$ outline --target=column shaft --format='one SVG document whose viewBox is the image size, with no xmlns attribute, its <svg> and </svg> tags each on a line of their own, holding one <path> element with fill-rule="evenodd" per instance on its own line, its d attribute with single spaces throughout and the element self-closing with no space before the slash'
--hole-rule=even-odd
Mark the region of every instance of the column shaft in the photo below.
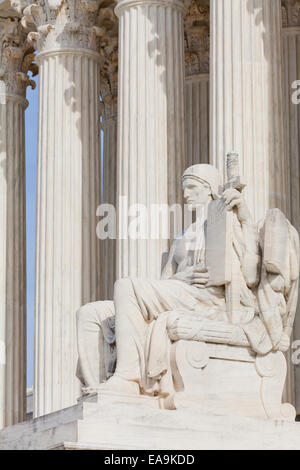
<svg viewBox="0 0 300 470">
<path fill-rule="evenodd" d="M 105 204 L 111 204 L 114 208 L 116 207 L 117 179 L 117 118 L 115 117 L 102 121 L 103 136 L 103 198 L 102 202 Z M 102 268 L 101 277 L 101 298 L 104 300 L 113 300 L 114 283 L 116 279 L 116 239 L 108 238 L 102 241 L 101 258 L 101 264 Z"/>
<path fill-rule="evenodd" d="M 0 384 L 0 428 L 17 423 L 25 419 L 26 407 L 26 230 L 25 191 L 25 136 L 24 113 L 28 103 L 23 96 L 5 94 L 0 91 L 0 216 L 1 236 L 0 263 L 1 267 L 0 290 Z"/>
<path fill-rule="evenodd" d="M 118 114 L 119 118 L 118 139 L 118 197 L 125 196 L 127 199 L 123 207 L 119 207 L 120 221 L 118 236 L 122 237 L 120 227 L 128 226 L 126 211 L 130 206 L 137 203 L 145 205 L 149 212 L 152 204 L 166 204 L 181 203 L 182 199 L 180 178 L 184 164 L 184 58 L 183 35 L 183 2 L 177 1 L 172 2 L 164 0 L 154 3 L 150 0 L 138 2 L 120 2 L 116 9 L 119 19 L 119 101 Z M 158 224 L 158 240 L 148 239 L 155 222 L 148 216 L 148 224 L 144 227 L 145 239 L 117 239 L 117 277 L 135 276 L 139 277 L 160 278 L 162 264 L 162 255 L 168 248 L 168 240 L 162 237 L 160 224 Z"/>
<path fill-rule="evenodd" d="M 108 238 L 101 241 L 101 299 L 106 300 L 113 300 L 114 284 L 116 277 L 116 221 L 114 217 L 115 213 L 117 197 L 117 130 L 118 98 L 118 20 L 114 12 L 114 6 L 112 5 L 107 8 L 102 10 L 101 25 L 106 27 L 106 35 L 101 38 L 101 72 L 100 83 L 102 128 L 103 134 L 103 186 L 102 203 L 111 205 L 111 212 L 106 213 L 109 217 Z"/>
<path fill-rule="evenodd" d="M 75 322 L 77 310 L 84 304 L 100 299 L 100 242 L 96 234 L 97 219 L 96 212 L 101 200 L 100 105 L 100 38 L 105 31 L 98 24 L 101 1 L 67 0 L 54 2 L 49 0 L 37 0 L 24 9 L 22 25 L 36 25 L 36 32 L 29 33 L 28 40 L 38 52 L 37 58 L 40 72 L 39 101 L 39 122 L 37 184 L 36 280 L 35 329 L 35 366 L 34 415 L 39 416 L 73 405 L 80 394 L 79 382 L 76 377 L 77 347 Z"/>
<path fill-rule="evenodd" d="M 100 139 L 99 116 L 99 73 L 98 54 L 89 51 L 61 50 L 61 51 L 41 53 L 38 58 L 40 69 L 39 104 L 39 130 L 37 196 L 36 302 L 35 367 L 35 415 L 39 416 L 72 405 L 80 394 L 78 381 L 75 376 L 76 372 L 77 355 L 75 321 L 76 310 L 85 303 L 99 299 L 100 276 L 99 241 L 96 236 L 96 209 L 100 202 Z"/>
<path fill-rule="evenodd" d="M 186 153 L 187 159 L 186 167 L 200 163 L 209 163 L 209 74 L 200 74 L 192 76 L 186 78 L 185 91 L 185 121 L 186 143 L 187 149 Z"/>
<path fill-rule="evenodd" d="M 0 371 L 0 428 L 17 423 L 25 419 L 26 411 L 26 208 L 25 175 L 25 110 L 28 104 L 26 97 L 26 88 L 28 84 L 35 85 L 26 75 L 30 67 L 33 72 L 32 65 L 34 58 L 25 41 L 26 36 L 21 26 L 18 18 L 11 18 L 12 11 L 9 18 L 1 17 L 0 22 L 0 228 Z"/>
<path fill-rule="evenodd" d="M 278 207 L 288 215 L 287 165 L 285 148 L 284 129 L 281 34 L 281 0 L 211 0 L 211 135 L 210 162 L 225 171 L 225 157 L 227 152 L 234 150 L 240 154 L 241 168 L 247 184 L 245 192 L 250 209 L 256 220 L 262 219 L 269 207 Z"/>
<path fill-rule="evenodd" d="M 289 203 L 292 224 L 300 233 L 300 164 L 299 160 L 300 138 L 300 105 L 293 103 L 292 95 L 296 91 L 292 87 L 293 83 L 300 78 L 300 25 L 296 28 L 287 28 L 283 30 L 283 65 L 285 94 L 286 112 L 286 147 L 289 164 L 288 173 Z M 300 372 L 299 367 L 289 367 L 289 373 L 290 379 L 288 382 L 289 394 L 295 394 L 295 404 L 298 416 L 300 413 Z M 294 340 L 300 340 L 300 307 L 298 302 L 298 309 L 295 318 L 294 329 L 293 334 Z"/>
<path fill-rule="evenodd" d="M 204 5 L 201 0 L 191 0 L 187 14 L 185 17 L 185 30 L 184 34 L 185 38 L 185 122 L 186 160 L 186 167 L 200 163 L 208 163 L 209 159 L 209 63 L 210 41 L 209 34 L 210 12 L 209 5 Z"/>
</svg>

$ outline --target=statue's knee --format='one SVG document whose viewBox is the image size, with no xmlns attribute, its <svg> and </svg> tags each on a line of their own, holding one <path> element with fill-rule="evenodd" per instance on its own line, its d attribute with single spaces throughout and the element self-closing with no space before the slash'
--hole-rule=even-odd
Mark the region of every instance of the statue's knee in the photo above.
<svg viewBox="0 0 300 470">
<path fill-rule="evenodd" d="M 125 293 L 129 294 L 128 293 L 132 288 L 132 284 L 130 278 L 124 278 L 116 281 L 114 285 L 114 295 L 121 295 Z"/>
<path fill-rule="evenodd" d="M 92 304 L 86 304 L 78 309 L 76 313 L 76 317 L 77 323 L 78 325 L 88 321 L 94 316 L 94 309 L 92 306 Z"/>
</svg>

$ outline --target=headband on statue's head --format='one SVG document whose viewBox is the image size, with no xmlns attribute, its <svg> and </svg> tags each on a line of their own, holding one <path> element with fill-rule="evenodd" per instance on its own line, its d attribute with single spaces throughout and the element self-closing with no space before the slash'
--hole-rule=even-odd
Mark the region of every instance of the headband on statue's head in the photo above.
<svg viewBox="0 0 300 470">
<path fill-rule="evenodd" d="M 206 183 L 210 186 L 212 194 L 213 199 L 218 199 L 219 195 L 219 189 L 221 185 L 221 179 L 220 174 L 218 169 L 211 165 L 207 164 L 197 164 L 192 166 L 185 170 L 183 174 L 182 179 L 183 180 L 187 178 L 191 178 L 201 183 Z"/>
</svg>

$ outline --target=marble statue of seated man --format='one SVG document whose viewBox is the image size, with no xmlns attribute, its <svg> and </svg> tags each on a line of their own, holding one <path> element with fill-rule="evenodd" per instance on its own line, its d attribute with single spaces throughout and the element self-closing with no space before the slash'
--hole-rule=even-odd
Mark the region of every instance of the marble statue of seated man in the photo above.
<svg viewBox="0 0 300 470">
<path fill-rule="evenodd" d="M 222 187 L 219 171 L 211 165 L 199 164 L 189 168 L 183 173 L 182 182 L 184 198 L 190 209 L 196 211 L 196 220 L 183 234 L 174 240 L 160 280 L 127 278 L 116 281 L 114 288 L 114 300 L 87 304 L 77 312 L 78 349 L 79 353 L 78 374 L 85 392 L 100 389 L 117 391 L 126 394 L 142 394 L 165 397 L 172 393 L 174 387 L 171 368 L 170 349 L 173 343 L 182 340 L 250 347 L 256 354 L 265 355 L 271 351 L 287 351 L 296 308 L 299 270 L 299 239 L 297 233 L 280 211 L 271 214 L 258 226 L 253 220 L 241 191 L 231 186 Z M 233 221 L 231 247 L 235 262 L 235 280 L 238 286 L 238 307 L 233 318 L 228 311 L 229 287 L 213 280 L 207 267 L 207 218 L 210 205 L 213 201 L 221 203 L 232 216 Z M 276 243 L 285 243 L 285 249 L 277 256 L 270 241 L 273 236 Z M 284 229 L 271 231 L 277 219 Z"/>
</svg>

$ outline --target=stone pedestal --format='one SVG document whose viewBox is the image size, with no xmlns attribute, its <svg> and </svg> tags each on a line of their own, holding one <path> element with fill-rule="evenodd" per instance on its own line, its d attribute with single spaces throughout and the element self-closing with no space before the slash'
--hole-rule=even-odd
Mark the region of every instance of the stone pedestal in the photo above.
<svg viewBox="0 0 300 470">
<path fill-rule="evenodd" d="M 35 24 L 38 32 L 31 32 L 28 37 L 38 52 L 37 58 L 40 76 L 39 89 L 39 127 L 37 187 L 36 291 L 35 332 L 35 400 L 34 415 L 39 416 L 73 404 L 80 393 L 79 382 L 76 377 L 77 350 L 76 341 L 76 310 L 86 303 L 100 298 L 100 248 L 96 233 L 96 212 L 101 197 L 100 140 L 100 96 L 99 83 L 100 69 L 99 38 L 103 32 L 97 25 L 97 14 L 101 0 L 89 4 L 83 1 L 76 2 L 76 10 L 72 6 L 74 2 L 36 2 L 25 9 L 23 23 Z"/>
<path fill-rule="evenodd" d="M 229 416 L 212 413 L 208 414 L 194 410 L 183 409 L 174 411 L 159 409 L 159 403 L 156 399 L 147 397 L 135 398 L 115 394 L 107 396 L 103 394 L 91 396 L 88 401 L 82 401 L 78 405 L 7 428 L 0 433 L 0 449 L 21 449 L 100 450 L 219 450 L 296 450 L 300 450 L 300 424 L 277 421 Z"/>
<path fill-rule="evenodd" d="M 287 370 L 286 361 L 282 352 L 271 352 L 264 356 L 255 355 L 249 347 L 244 347 L 193 341 L 180 341 L 172 344 L 171 358 L 172 372 L 176 392 L 166 400 L 165 407 L 178 409 L 185 408 L 195 409 L 204 413 L 213 414 L 226 414 L 232 416 L 246 416 L 255 418 L 294 421 L 296 415 L 295 408 L 288 403 L 282 403 L 282 396 Z"/>
<path fill-rule="evenodd" d="M 0 225 L 1 229 L 0 240 L 0 393 L 0 428 L 16 423 L 25 419 L 26 371 L 26 252 L 25 169 L 25 132 L 24 113 L 28 103 L 26 99 L 26 88 L 29 83 L 27 72 L 33 58 L 25 41 L 26 36 L 22 30 L 19 19 L 1 18 L 0 23 Z"/>
<path fill-rule="evenodd" d="M 210 100 L 211 131 L 210 150 L 210 162 L 225 171 L 225 155 L 233 149 L 240 154 L 241 170 L 248 185 L 245 192 L 250 210 L 256 221 L 263 218 L 268 208 L 278 207 L 288 216 L 288 202 L 287 165 L 285 144 L 281 41 L 281 0 L 212 0 L 210 3 L 211 19 Z"/>
<path fill-rule="evenodd" d="M 130 276 L 137 277 L 160 278 L 162 264 L 162 254 L 168 250 L 168 237 L 162 237 L 162 222 L 156 222 L 156 218 L 149 216 L 152 204 L 170 204 L 182 202 L 182 192 L 179 184 L 185 162 L 184 127 L 184 57 L 183 26 L 184 0 L 173 1 L 163 0 L 143 0 L 139 2 L 128 0 L 121 0 L 115 10 L 119 20 L 119 73 L 118 138 L 118 193 L 119 221 L 117 248 L 117 278 Z M 137 215 L 138 203 L 142 212 L 146 207 L 146 216 L 143 220 L 139 237 L 127 239 L 129 218 Z M 150 240 L 148 233 L 153 233 Z M 171 232 L 170 239 L 175 234 Z"/>
</svg>

